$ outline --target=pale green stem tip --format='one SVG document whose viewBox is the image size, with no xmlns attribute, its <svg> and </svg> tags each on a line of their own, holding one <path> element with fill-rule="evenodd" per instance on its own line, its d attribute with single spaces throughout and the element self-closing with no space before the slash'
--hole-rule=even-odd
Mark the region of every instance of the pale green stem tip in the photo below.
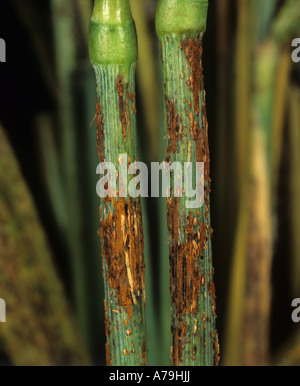
<svg viewBox="0 0 300 386">
<path fill-rule="evenodd" d="M 191 35 L 198 34 L 203 35 L 206 30 L 206 26 L 208 7 L 208 0 L 159 0 L 156 17 L 156 26 L 157 34 L 160 36 L 172 34 L 186 34 Z"/>
<path fill-rule="evenodd" d="M 89 42 L 90 60 L 94 66 L 108 64 L 131 64 L 137 60 L 137 42 L 135 26 L 130 9 L 129 0 L 96 0 L 90 25 Z"/>
</svg>

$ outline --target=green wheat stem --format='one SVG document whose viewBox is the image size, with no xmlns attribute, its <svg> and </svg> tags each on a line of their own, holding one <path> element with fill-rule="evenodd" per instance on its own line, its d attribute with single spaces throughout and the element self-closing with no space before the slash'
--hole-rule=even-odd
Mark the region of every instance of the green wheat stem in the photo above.
<svg viewBox="0 0 300 386">
<path fill-rule="evenodd" d="M 165 132 L 167 151 L 167 162 L 172 163 L 176 161 L 184 165 L 184 162 L 205 162 L 205 203 L 200 209 L 187 209 L 185 196 L 167 199 L 167 214 L 169 238 L 171 308 L 173 343 L 171 354 L 174 365 L 218 365 L 219 355 L 218 338 L 215 323 L 216 316 L 215 307 L 215 291 L 213 277 L 211 238 L 212 231 L 210 223 L 210 202 L 209 198 L 210 188 L 210 165 L 208 143 L 208 131 L 206 114 L 205 93 L 203 86 L 202 59 L 202 39 L 205 32 L 208 7 L 208 1 L 178 0 L 161 0 L 158 4 L 156 19 L 156 29 L 161 43 L 165 106 Z"/>
<path fill-rule="evenodd" d="M 141 203 L 139 198 L 120 197 L 118 190 L 115 198 L 101 198 L 100 209 L 100 235 L 102 250 L 105 293 L 106 337 L 107 335 L 106 356 L 108 365 L 147 365 L 145 317 L 145 304 L 144 253 Z M 96 0 L 90 26 L 90 33 L 89 44 L 91 62 L 95 69 L 97 86 L 97 142 L 100 161 L 112 162 L 117 170 L 121 164 L 119 154 L 127 154 L 129 164 L 137 160 L 137 144 L 135 94 L 135 72 L 137 56 L 137 48 L 135 27 L 132 17 L 128 0 Z M 117 190 L 121 188 L 117 183 Z"/>
</svg>

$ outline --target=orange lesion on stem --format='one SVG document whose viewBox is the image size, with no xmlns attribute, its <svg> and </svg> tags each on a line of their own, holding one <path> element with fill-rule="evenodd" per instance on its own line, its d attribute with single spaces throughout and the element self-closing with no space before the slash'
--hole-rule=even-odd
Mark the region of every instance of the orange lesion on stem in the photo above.
<svg viewBox="0 0 300 386">
<path fill-rule="evenodd" d="M 116 201 L 111 201 L 115 212 L 110 211 L 107 217 L 101 222 L 100 229 L 100 233 L 103 243 L 105 258 L 107 265 L 107 278 L 110 288 L 116 290 L 118 305 L 125 308 L 128 316 L 129 321 L 134 313 L 132 307 L 141 301 L 145 304 L 145 270 L 143 248 L 143 239 L 141 209 L 140 201 L 135 202 L 132 200 L 125 201 L 123 198 Z"/>
</svg>

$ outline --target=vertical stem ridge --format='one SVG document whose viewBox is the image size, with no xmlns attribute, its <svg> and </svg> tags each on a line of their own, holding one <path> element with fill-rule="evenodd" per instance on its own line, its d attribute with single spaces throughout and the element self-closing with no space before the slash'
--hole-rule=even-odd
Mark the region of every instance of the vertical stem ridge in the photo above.
<svg viewBox="0 0 300 386">
<path fill-rule="evenodd" d="M 164 87 L 165 134 L 167 150 L 167 157 L 166 161 L 170 164 L 177 161 L 182 165 L 186 162 L 205 162 L 205 204 L 199 209 L 186 209 L 186 196 L 176 198 L 172 197 L 167 199 L 168 238 L 170 253 L 170 283 L 173 343 L 171 350 L 172 361 L 175 366 L 184 365 L 192 366 L 207 365 L 217 365 L 219 360 L 219 348 L 215 322 L 216 316 L 211 243 L 210 204 L 209 198 L 210 188 L 210 166 L 208 142 L 208 130 L 206 113 L 205 94 L 203 86 L 202 51 L 202 33 L 200 29 L 195 32 L 165 32 L 164 26 L 163 7 L 168 2 L 160 1 L 156 24 L 161 43 Z M 171 186 L 174 186 L 174 176 L 171 175 Z"/>
<path fill-rule="evenodd" d="M 135 76 L 137 53 L 135 27 L 132 19 L 128 0 L 96 0 L 90 28 L 90 57 L 96 73 L 97 93 L 96 121 L 97 125 L 97 146 L 100 162 L 112 162 L 117 172 L 116 187 L 109 186 L 107 190 L 116 189 L 116 191 L 101 200 L 99 211 L 100 217 L 100 228 L 99 233 L 101 241 L 105 292 L 105 308 L 106 354 L 107 364 L 115 366 L 147 365 L 145 314 L 145 272 L 142 215 L 140 198 L 130 198 L 126 192 L 120 198 L 123 187 L 127 185 L 127 181 L 122 180 L 127 173 L 127 168 L 137 160 Z M 119 156 L 127 154 L 127 162 Z"/>
<path fill-rule="evenodd" d="M 103 264 L 105 287 L 105 300 L 107 348 L 110 353 L 106 356 L 108 364 L 117 365 L 144 365 L 146 361 L 145 318 L 145 292 L 142 217 L 140 199 L 118 198 L 108 198 L 101 199 L 100 212 L 100 231 L 103 254 Z M 135 63 L 130 66 L 124 65 L 115 65 L 97 66 L 96 71 L 98 94 L 97 120 L 98 140 L 103 135 L 102 143 L 98 141 L 98 149 L 100 160 L 113 163 L 117 169 L 119 165 L 119 154 L 128 154 L 128 164 L 137 160 L 135 108 L 135 98 L 132 91 L 135 87 L 134 75 L 135 71 Z M 122 107 L 117 89 L 120 85 L 121 81 L 124 88 L 122 98 L 126 110 L 126 133 L 125 138 L 123 123 L 120 119 Z M 112 90 L 116 91 L 112 95 Z"/>
</svg>

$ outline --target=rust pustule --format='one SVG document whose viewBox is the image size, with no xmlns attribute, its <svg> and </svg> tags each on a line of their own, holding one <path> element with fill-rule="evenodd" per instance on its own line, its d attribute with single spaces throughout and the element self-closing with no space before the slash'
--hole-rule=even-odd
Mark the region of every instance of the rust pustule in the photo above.
<svg viewBox="0 0 300 386">
<path fill-rule="evenodd" d="M 106 340 L 105 346 L 106 356 L 106 362 L 107 366 L 111 366 L 111 358 L 110 353 L 109 344 Z"/>
<path fill-rule="evenodd" d="M 183 342 L 184 342 L 187 332 L 187 322 L 182 322 L 184 323 L 178 323 L 178 324 L 175 329 L 173 342 L 174 346 L 173 347 L 173 356 L 171 359 L 173 360 L 173 364 L 176 366 L 180 365 L 182 361 L 182 356 L 184 348 Z M 175 346 L 175 351 L 174 349 Z"/>
<path fill-rule="evenodd" d="M 219 365 L 220 357 L 220 349 L 218 335 L 217 331 L 215 331 L 215 335 L 213 339 L 214 355 L 214 366 L 218 366 Z"/>
<path fill-rule="evenodd" d="M 143 235 L 142 226 L 141 205 L 139 200 L 137 201 L 120 199 L 112 202 L 114 213 L 110 210 L 108 216 L 101 222 L 100 227 L 101 238 L 103 243 L 103 249 L 107 266 L 107 277 L 110 288 L 116 290 L 118 305 L 126 309 L 129 321 L 134 313 L 132 308 L 136 303 L 142 301 L 145 305 L 145 283 L 144 274 L 145 270 L 144 259 Z"/>
<path fill-rule="evenodd" d="M 204 162 L 204 179 L 200 181 L 204 185 L 205 197 L 204 195 L 205 206 L 202 210 L 188 212 L 184 206 L 184 199 L 172 198 L 167 199 L 168 232 L 170 256 L 170 289 L 172 313 L 172 328 L 173 340 L 171 356 L 174 365 L 179 365 L 190 360 L 192 354 L 192 360 L 202 362 L 201 354 L 207 348 L 213 346 L 214 352 L 218 345 L 214 330 L 213 337 L 209 336 L 210 331 L 214 329 L 214 318 L 207 307 L 211 307 L 215 317 L 215 295 L 211 276 L 208 272 L 213 270 L 206 265 L 211 263 L 211 255 L 210 246 L 211 230 L 209 218 L 210 170 L 210 160 L 208 140 L 208 127 L 206 113 L 202 61 L 202 45 L 200 35 L 193 39 L 183 39 L 180 47 L 179 60 L 184 63 L 183 69 L 188 65 L 188 75 L 184 76 L 175 71 L 177 64 L 172 63 L 179 58 L 172 56 L 166 75 L 167 82 L 175 82 L 169 88 L 164 84 L 167 131 L 167 161 L 171 163 L 184 157 L 185 149 L 188 161 Z M 219 355 L 215 353 L 215 363 Z M 209 361 L 212 362 L 213 358 L 209 356 Z M 190 339 L 194 345 L 190 347 Z M 168 60 L 163 57 L 164 62 Z M 210 326 L 210 319 L 213 319 Z"/>
<path fill-rule="evenodd" d="M 200 235 L 199 242 L 201 251 L 204 251 L 206 248 L 207 238 L 208 240 L 207 236 L 205 224 L 202 222 L 199 227 L 199 237 Z"/>
<path fill-rule="evenodd" d="M 202 279 L 201 281 L 200 265 L 201 253 L 205 248 L 207 240 L 206 229 L 203 223 L 194 227 L 194 219 L 191 212 L 186 225 L 180 225 L 180 218 L 178 210 L 179 206 L 178 198 L 167 200 L 169 237 L 170 259 L 170 283 L 171 305 L 175 307 L 177 322 L 175 327 L 173 323 L 173 361 L 174 365 L 178 365 L 182 359 L 182 347 L 185 343 L 185 336 L 187 330 L 183 328 L 184 324 L 183 319 L 184 315 L 192 314 L 196 317 L 198 313 L 198 299 L 200 294 Z M 179 236 L 181 226 L 185 235 L 185 242 L 179 243 Z M 197 236 L 200 232 L 200 238 Z"/>
<path fill-rule="evenodd" d="M 97 144 L 97 148 L 99 159 L 102 163 L 104 161 L 103 148 L 103 123 L 102 108 L 100 102 L 101 101 L 97 101 L 96 108 L 96 121 L 97 131 L 96 136 Z"/>
<path fill-rule="evenodd" d="M 171 241 L 169 236 L 169 243 L 172 242 L 176 245 L 178 244 L 178 238 L 180 221 L 179 216 L 179 201 L 178 197 L 177 197 L 173 199 L 169 199 L 167 202 L 167 207 L 168 227 L 169 235 L 172 235 L 172 239 Z"/>
<path fill-rule="evenodd" d="M 133 91 L 132 92 L 132 87 L 131 90 L 129 93 L 129 99 L 130 99 L 133 104 L 135 100 L 135 95 Z"/>
<path fill-rule="evenodd" d="M 124 78 L 124 74 L 120 75 L 120 73 L 117 77 L 117 91 L 119 99 L 119 115 L 122 126 L 122 133 L 124 141 L 125 143 L 126 141 L 127 121 L 128 121 L 127 116 L 124 99 L 124 84 L 123 82 Z"/>
<path fill-rule="evenodd" d="M 198 259 L 200 256 L 200 249 L 199 245 L 191 240 L 186 243 L 170 246 L 170 269 L 172 277 L 172 280 L 170 284 L 171 296 L 171 301 L 176 307 L 176 312 L 178 316 L 193 313 L 196 317 L 197 313 L 197 309 L 198 297 L 200 293 L 200 286 L 201 280 L 200 269 Z"/>
<path fill-rule="evenodd" d="M 172 152 L 175 154 L 177 149 L 177 145 L 179 130 L 179 119 L 178 115 L 176 111 L 175 103 L 173 99 L 167 99 L 166 103 L 167 109 L 167 135 L 169 143 L 168 142 L 168 147 L 167 151 L 168 153 Z"/>
<path fill-rule="evenodd" d="M 205 98 L 205 92 L 203 86 L 203 77 L 202 54 L 203 51 L 201 38 L 199 37 L 194 38 L 181 43 L 181 49 L 184 49 L 187 59 L 192 71 L 188 84 L 189 87 L 193 92 L 195 115 L 191 112 L 189 113 L 191 137 L 196 143 L 197 162 L 204 162 L 205 166 L 204 176 L 205 178 L 205 193 L 206 215 L 207 219 L 209 215 L 209 205 L 210 183 L 210 159 L 208 137 L 208 127 Z M 202 116 L 202 122 L 200 122 L 201 128 L 197 122 L 196 116 L 200 114 L 200 94 L 203 93 Z"/>
<path fill-rule="evenodd" d="M 205 189 L 205 193 L 204 200 L 205 198 L 206 217 L 208 220 L 210 206 L 209 197 L 211 189 L 210 188 L 210 157 L 208 137 L 208 124 L 206 112 L 205 95 L 205 91 L 203 90 L 204 99 L 202 107 L 202 127 L 199 126 L 192 112 L 190 112 L 188 116 L 190 120 L 190 131 L 192 139 L 196 142 L 196 152 L 197 162 L 204 162 L 204 169 Z"/>
<path fill-rule="evenodd" d="M 212 313 L 215 317 L 215 318 L 217 317 L 216 312 L 216 298 L 215 285 L 213 280 L 211 280 L 208 285 L 208 291 L 211 296 L 212 304 Z"/>
<path fill-rule="evenodd" d="M 209 151 L 208 132 L 208 125 L 206 109 L 205 95 L 205 91 L 203 91 L 203 95 L 202 116 L 202 130 L 201 130 L 203 134 L 202 141 L 202 156 L 205 163 L 205 174 L 204 172 L 205 180 L 205 199 L 206 217 L 208 220 L 210 208 L 210 202 L 209 198 L 211 190 L 210 187 L 211 182 L 210 175 L 210 155 Z"/>
<path fill-rule="evenodd" d="M 219 345 L 218 334 L 216 330 L 214 333 L 212 331 L 211 334 L 214 352 L 214 366 L 218 366 L 220 358 L 220 349 Z M 212 307 L 212 315 L 216 318 L 217 318 L 216 311 L 216 296 L 215 285 L 213 279 L 208 283 L 208 291 L 211 297 Z"/>
<path fill-rule="evenodd" d="M 191 73 L 190 77 L 187 82 L 188 87 L 193 91 L 194 106 L 196 115 L 200 114 L 200 100 L 199 96 L 202 88 L 202 51 L 203 53 L 202 42 L 200 36 L 193 39 L 189 39 L 186 41 L 182 41 L 181 49 L 184 49 L 186 57 L 191 68 Z"/>
<path fill-rule="evenodd" d="M 127 95 L 126 100 L 126 122 L 128 130 L 129 138 L 131 137 L 131 122 L 129 112 L 129 98 Z M 124 130 L 123 132 L 123 139 L 124 137 Z M 130 158 L 129 156 L 129 161 L 127 162 L 130 162 Z M 126 135 L 126 130 L 125 132 L 125 137 Z M 124 141 L 126 141 L 126 136 L 125 139 Z M 128 167 L 130 166 L 129 164 Z"/>
</svg>

